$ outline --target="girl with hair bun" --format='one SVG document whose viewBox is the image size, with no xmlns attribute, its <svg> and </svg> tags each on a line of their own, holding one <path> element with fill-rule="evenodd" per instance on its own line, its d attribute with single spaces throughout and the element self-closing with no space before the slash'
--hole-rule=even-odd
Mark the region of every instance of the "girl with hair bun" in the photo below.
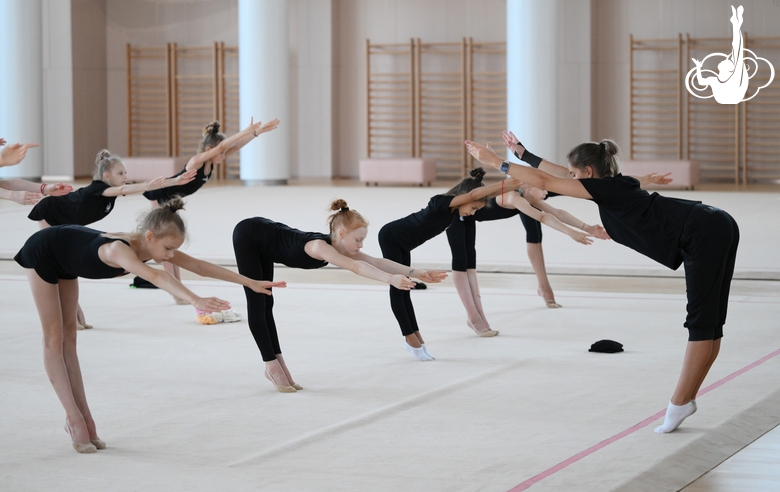
<svg viewBox="0 0 780 492">
<path fill-rule="evenodd" d="M 280 123 L 277 118 L 265 124 L 260 122 L 254 123 L 253 119 L 247 128 L 229 137 L 219 132 L 220 126 L 220 121 L 214 121 L 205 127 L 203 131 L 203 137 L 198 149 L 198 153 L 189 160 L 182 171 L 175 175 L 171 179 L 187 173 L 195 173 L 194 179 L 185 184 L 157 190 L 144 192 L 144 197 L 150 200 L 153 208 L 175 196 L 186 197 L 196 192 L 209 180 L 212 175 L 215 165 L 226 162 L 229 157 L 259 135 L 276 129 Z M 165 263 L 164 268 L 176 278 L 180 280 L 180 275 L 177 266 Z M 183 300 L 173 296 L 178 304 L 187 304 Z"/>
<path fill-rule="evenodd" d="M 25 268 L 43 330 L 45 370 L 60 401 L 66 412 L 65 428 L 72 438 L 74 449 L 80 453 L 91 453 L 105 448 L 105 444 L 98 436 L 95 423 L 88 406 L 76 349 L 76 312 L 78 304 L 78 277 L 100 279 L 117 277 L 130 273 L 138 275 L 172 294 L 183 298 L 203 311 L 220 311 L 230 307 L 227 302 L 213 297 L 204 298 L 193 293 L 166 272 L 146 266 L 145 262 L 151 260 L 158 262 L 168 261 L 200 275 L 239 284 L 263 295 L 271 295 L 270 287 L 284 287 L 285 283 L 253 280 L 207 262 L 199 260 L 178 251 L 185 238 L 186 232 L 184 224 L 177 211 L 184 207 L 181 199 L 175 199 L 148 213 L 142 220 L 137 231 L 130 233 L 106 233 L 78 225 L 54 226 L 40 230 L 31 236 L 14 259 Z"/>
<path fill-rule="evenodd" d="M 41 229 L 51 226 L 68 225 L 78 225 L 85 226 L 103 219 L 112 211 L 117 197 L 153 190 L 164 187 L 170 187 L 184 184 L 193 180 L 195 172 L 188 172 L 169 179 L 160 177 L 141 183 L 127 185 L 128 178 L 125 166 L 121 159 L 104 148 L 97 154 L 95 162 L 96 167 L 91 184 L 66 195 L 51 197 L 40 202 L 31 210 L 27 218 L 37 221 Z M 77 326 L 79 330 L 93 327 L 86 323 L 84 314 L 79 306 L 77 313 Z"/>
<path fill-rule="evenodd" d="M 332 202 L 329 210 L 333 212 L 328 219 L 329 233 L 305 232 L 262 217 L 247 218 L 236 225 L 233 234 L 233 242 L 238 269 L 241 274 L 253 279 L 273 281 L 274 263 L 280 263 L 292 268 L 309 269 L 321 268 L 330 263 L 366 278 L 389 284 L 395 289 L 407 291 L 414 286 L 413 277 L 428 282 L 439 282 L 447 277 L 445 272 L 414 269 L 383 258 L 376 258 L 361 252 L 368 230 L 368 223 L 357 211 L 350 209 L 345 200 L 337 199 Z M 303 388 L 294 381 L 282 355 L 273 313 L 274 297 L 260 295 L 245 287 L 248 309 L 248 325 L 266 364 L 265 376 L 280 392 L 291 393 Z"/>
<path fill-rule="evenodd" d="M 658 433 L 672 432 L 689 416 L 697 411 L 696 396 L 719 352 L 727 311 L 729 294 L 739 240 L 739 229 L 735 220 L 723 210 L 694 201 L 668 197 L 642 190 L 640 180 L 619 173 L 617 144 L 610 140 L 603 140 L 599 143 L 589 142 L 578 145 L 568 153 L 568 169 L 574 179 L 555 176 L 541 170 L 504 162 L 487 147 L 471 141 L 465 141 L 469 153 L 482 163 L 506 172 L 532 186 L 572 197 L 593 200 L 598 206 L 603 225 L 612 239 L 674 270 L 684 263 L 687 295 L 687 315 L 684 325 L 688 330 L 689 336 L 680 376 L 668 406 L 663 424 L 654 430 Z M 542 159 L 532 155 L 518 143 L 519 153 L 526 163 L 530 158 L 541 164 Z"/>
<path fill-rule="evenodd" d="M 486 205 L 490 198 L 520 188 L 522 184 L 519 180 L 511 179 L 485 186 L 483 182 L 485 172 L 481 167 L 471 171 L 470 176 L 444 194 L 432 197 L 425 208 L 408 216 L 386 224 L 379 232 L 379 240 L 383 255 L 387 259 L 408 267 L 411 263 L 411 251 L 446 230 L 455 219 L 471 216 Z M 420 361 L 435 360 L 428 350 L 420 333 L 409 292 L 390 286 L 391 308 L 399 324 L 405 340 L 404 348 Z M 409 268 L 409 276 L 416 270 Z"/>
</svg>

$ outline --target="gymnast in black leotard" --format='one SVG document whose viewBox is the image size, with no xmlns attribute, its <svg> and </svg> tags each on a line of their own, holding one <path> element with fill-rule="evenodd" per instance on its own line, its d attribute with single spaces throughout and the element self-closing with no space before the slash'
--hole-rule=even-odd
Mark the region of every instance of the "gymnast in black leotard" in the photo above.
<svg viewBox="0 0 780 492">
<path fill-rule="evenodd" d="M 120 158 L 104 149 L 98 153 L 95 162 L 96 168 L 91 184 L 67 195 L 48 198 L 38 203 L 28 215 L 29 219 L 37 221 L 41 229 L 54 225 L 88 225 L 103 219 L 112 211 L 117 197 L 165 187 L 170 187 L 192 182 L 195 172 L 187 172 L 168 179 L 161 177 L 141 183 L 126 185 L 128 177 L 125 166 Z M 83 310 L 79 307 L 77 311 L 77 326 L 78 330 L 93 328 L 86 322 Z"/>
<path fill-rule="evenodd" d="M 86 398 L 76 348 L 76 311 L 78 303 L 78 277 L 99 279 L 117 277 L 129 272 L 137 274 L 165 290 L 184 299 L 203 311 L 220 311 L 230 307 L 227 302 L 214 298 L 204 298 L 196 295 L 167 273 L 147 266 L 144 262 L 152 259 L 157 262 L 168 261 L 201 275 L 243 285 L 257 292 L 270 295 L 270 287 L 285 287 L 284 281 L 275 283 L 253 280 L 207 262 L 196 259 L 178 251 L 185 238 L 184 223 L 176 211 L 182 208 L 182 200 L 176 199 L 147 214 L 136 233 L 108 234 L 81 226 L 70 225 L 49 227 L 33 234 L 15 257 L 16 261 L 25 268 L 42 326 L 44 339 L 44 366 L 56 393 L 66 412 L 66 429 L 71 435 L 74 448 L 81 453 L 88 453 L 105 448 L 105 443 L 99 438 Z"/>
<path fill-rule="evenodd" d="M 221 163 L 225 165 L 228 158 L 260 134 L 271 131 L 277 128 L 280 122 L 276 119 L 266 124 L 251 122 L 247 128 L 227 138 L 224 134 L 219 132 L 220 126 L 219 121 L 215 121 L 204 127 L 203 138 L 198 149 L 198 153 L 190 159 L 182 171 L 175 175 L 171 179 L 188 172 L 196 172 L 195 179 L 181 186 L 176 186 L 147 192 L 143 194 L 151 203 L 153 208 L 175 196 L 183 197 L 191 195 L 200 189 L 211 178 L 215 166 Z M 177 267 L 168 263 L 164 263 L 164 269 L 180 280 L 180 274 Z M 178 305 L 186 303 L 182 300 L 173 296 Z"/>
<path fill-rule="evenodd" d="M 499 195 L 503 191 L 517 190 L 522 185 L 518 180 L 510 179 L 487 186 L 483 184 L 482 179 L 485 173 L 481 167 L 471 171 L 471 177 L 464 179 L 456 186 L 442 195 L 437 195 L 431 198 L 425 209 L 387 224 L 379 231 L 379 240 L 384 258 L 409 266 L 411 259 L 411 251 L 425 242 L 441 233 L 450 226 L 454 219 L 470 216 L 485 206 L 491 196 Z M 435 360 L 428 350 L 420 333 L 409 292 L 390 287 L 391 308 L 398 322 L 405 339 L 404 348 L 420 361 Z"/>
<path fill-rule="evenodd" d="M 467 312 L 467 325 L 481 337 L 490 337 L 498 334 L 498 330 L 492 330 L 483 311 L 476 272 L 476 221 L 489 221 L 505 219 L 519 214 L 527 230 L 527 242 L 541 243 L 541 229 L 538 224 L 543 223 L 570 236 L 575 241 L 587 245 L 592 243 L 592 236 L 608 240 L 608 236 L 600 225 L 591 226 L 564 211 L 553 208 L 540 199 L 538 202 L 543 211 L 533 207 L 524 197 L 528 194 L 528 190 L 519 189 L 491 200 L 489 206 L 478 210 L 473 217 L 456 218 L 447 230 L 447 236 L 452 254 L 453 279 L 460 298 Z M 560 221 L 560 216 L 566 223 L 583 230 L 572 229 Z M 547 301 L 547 307 L 561 307 L 556 303 Z M 547 278 L 542 259 L 541 273 Z M 541 296 L 542 292 L 538 289 L 537 293 Z M 539 265 L 533 265 L 536 271 Z"/>
<path fill-rule="evenodd" d="M 161 177 L 141 183 L 127 185 L 128 175 L 122 159 L 105 149 L 96 154 L 96 168 L 91 184 L 65 196 L 48 198 L 37 204 L 27 217 L 39 222 L 40 228 L 56 225 L 88 225 L 103 219 L 112 211 L 117 197 L 168 187 L 176 187 L 192 181 L 195 176 L 194 172 L 183 173 L 168 179 Z"/>
<path fill-rule="evenodd" d="M 329 263 L 351 271 L 358 275 L 392 285 L 394 289 L 407 291 L 414 285 L 409 276 L 429 282 L 439 282 L 447 276 L 445 272 L 415 269 L 381 258 L 375 258 L 360 251 L 367 233 L 368 222 L 357 212 L 349 209 L 345 200 L 333 201 L 330 208 L 334 213 L 328 218 L 330 234 L 301 231 L 262 217 L 248 218 L 236 225 L 233 235 L 233 243 L 239 272 L 249 278 L 273 281 L 274 263 L 280 263 L 292 268 L 309 269 L 322 268 Z M 245 288 L 247 298 L 249 327 L 266 364 L 265 375 L 280 392 L 294 392 L 303 388 L 293 380 L 282 355 L 273 313 L 273 296 L 264 296 Z"/>
</svg>

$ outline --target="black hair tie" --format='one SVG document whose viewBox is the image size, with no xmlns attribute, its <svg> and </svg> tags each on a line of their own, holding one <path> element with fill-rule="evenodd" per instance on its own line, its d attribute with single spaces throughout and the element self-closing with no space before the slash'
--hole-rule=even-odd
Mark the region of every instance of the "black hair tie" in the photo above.
<svg viewBox="0 0 780 492">
<path fill-rule="evenodd" d="M 346 212 L 349 211 L 349 208 L 347 207 L 343 207 L 339 210 L 342 212 Z"/>
</svg>

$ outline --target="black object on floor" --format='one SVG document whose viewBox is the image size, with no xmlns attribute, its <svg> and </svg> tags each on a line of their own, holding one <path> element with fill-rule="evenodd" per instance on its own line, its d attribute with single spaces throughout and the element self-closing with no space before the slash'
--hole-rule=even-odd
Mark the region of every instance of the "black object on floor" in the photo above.
<svg viewBox="0 0 780 492">
<path fill-rule="evenodd" d="M 623 351 L 623 346 L 621 343 L 611 340 L 605 340 L 607 339 L 594 342 L 588 352 L 614 353 Z"/>
<path fill-rule="evenodd" d="M 133 281 L 130 285 L 131 288 L 138 288 L 157 289 L 158 287 L 146 280 L 140 277 L 136 276 Z"/>
<path fill-rule="evenodd" d="M 416 285 L 411 289 L 416 290 L 423 290 L 427 289 L 427 285 L 425 283 L 421 282 L 416 282 Z"/>
</svg>

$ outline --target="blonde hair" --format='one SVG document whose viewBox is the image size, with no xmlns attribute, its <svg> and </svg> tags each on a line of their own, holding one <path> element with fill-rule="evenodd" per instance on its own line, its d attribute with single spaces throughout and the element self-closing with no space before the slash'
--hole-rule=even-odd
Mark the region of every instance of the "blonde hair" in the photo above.
<svg viewBox="0 0 780 492">
<path fill-rule="evenodd" d="M 219 132 L 220 126 L 221 126 L 219 121 L 214 121 L 206 126 L 203 131 L 203 139 L 199 145 L 198 153 L 200 153 L 205 151 L 207 147 L 214 148 L 226 138 L 224 134 Z"/>
<path fill-rule="evenodd" d="M 342 227 L 347 231 L 351 231 L 360 227 L 368 227 L 368 222 L 361 214 L 354 210 L 350 210 L 345 200 L 341 199 L 335 199 L 330 206 L 330 210 L 336 212 L 329 216 L 327 222 L 329 226 L 330 234 L 333 235 L 335 231 Z"/>
<path fill-rule="evenodd" d="M 599 143 L 591 142 L 584 143 L 577 146 L 568 153 L 567 158 L 572 167 L 583 170 L 589 166 L 593 170 L 594 176 L 598 178 L 616 176 L 619 172 L 619 159 L 618 161 L 619 148 L 615 142 L 606 138 Z"/>
<path fill-rule="evenodd" d="M 147 231 L 151 231 L 155 237 L 162 237 L 172 235 L 178 235 L 186 239 L 186 228 L 183 220 L 177 212 L 184 208 L 184 203 L 181 197 L 177 195 L 169 200 L 161 204 L 159 208 L 153 209 L 140 217 L 136 233 L 143 236 Z"/>
<path fill-rule="evenodd" d="M 103 149 L 97 154 L 95 162 L 96 166 L 95 174 L 93 175 L 93 179 L 96 180 L 104 181 L 104 174 L 111 171 L 117 163 L 123 163 L 121 159 L 117 156 L 112 154 L 107 149 Z"/>
</svg>

